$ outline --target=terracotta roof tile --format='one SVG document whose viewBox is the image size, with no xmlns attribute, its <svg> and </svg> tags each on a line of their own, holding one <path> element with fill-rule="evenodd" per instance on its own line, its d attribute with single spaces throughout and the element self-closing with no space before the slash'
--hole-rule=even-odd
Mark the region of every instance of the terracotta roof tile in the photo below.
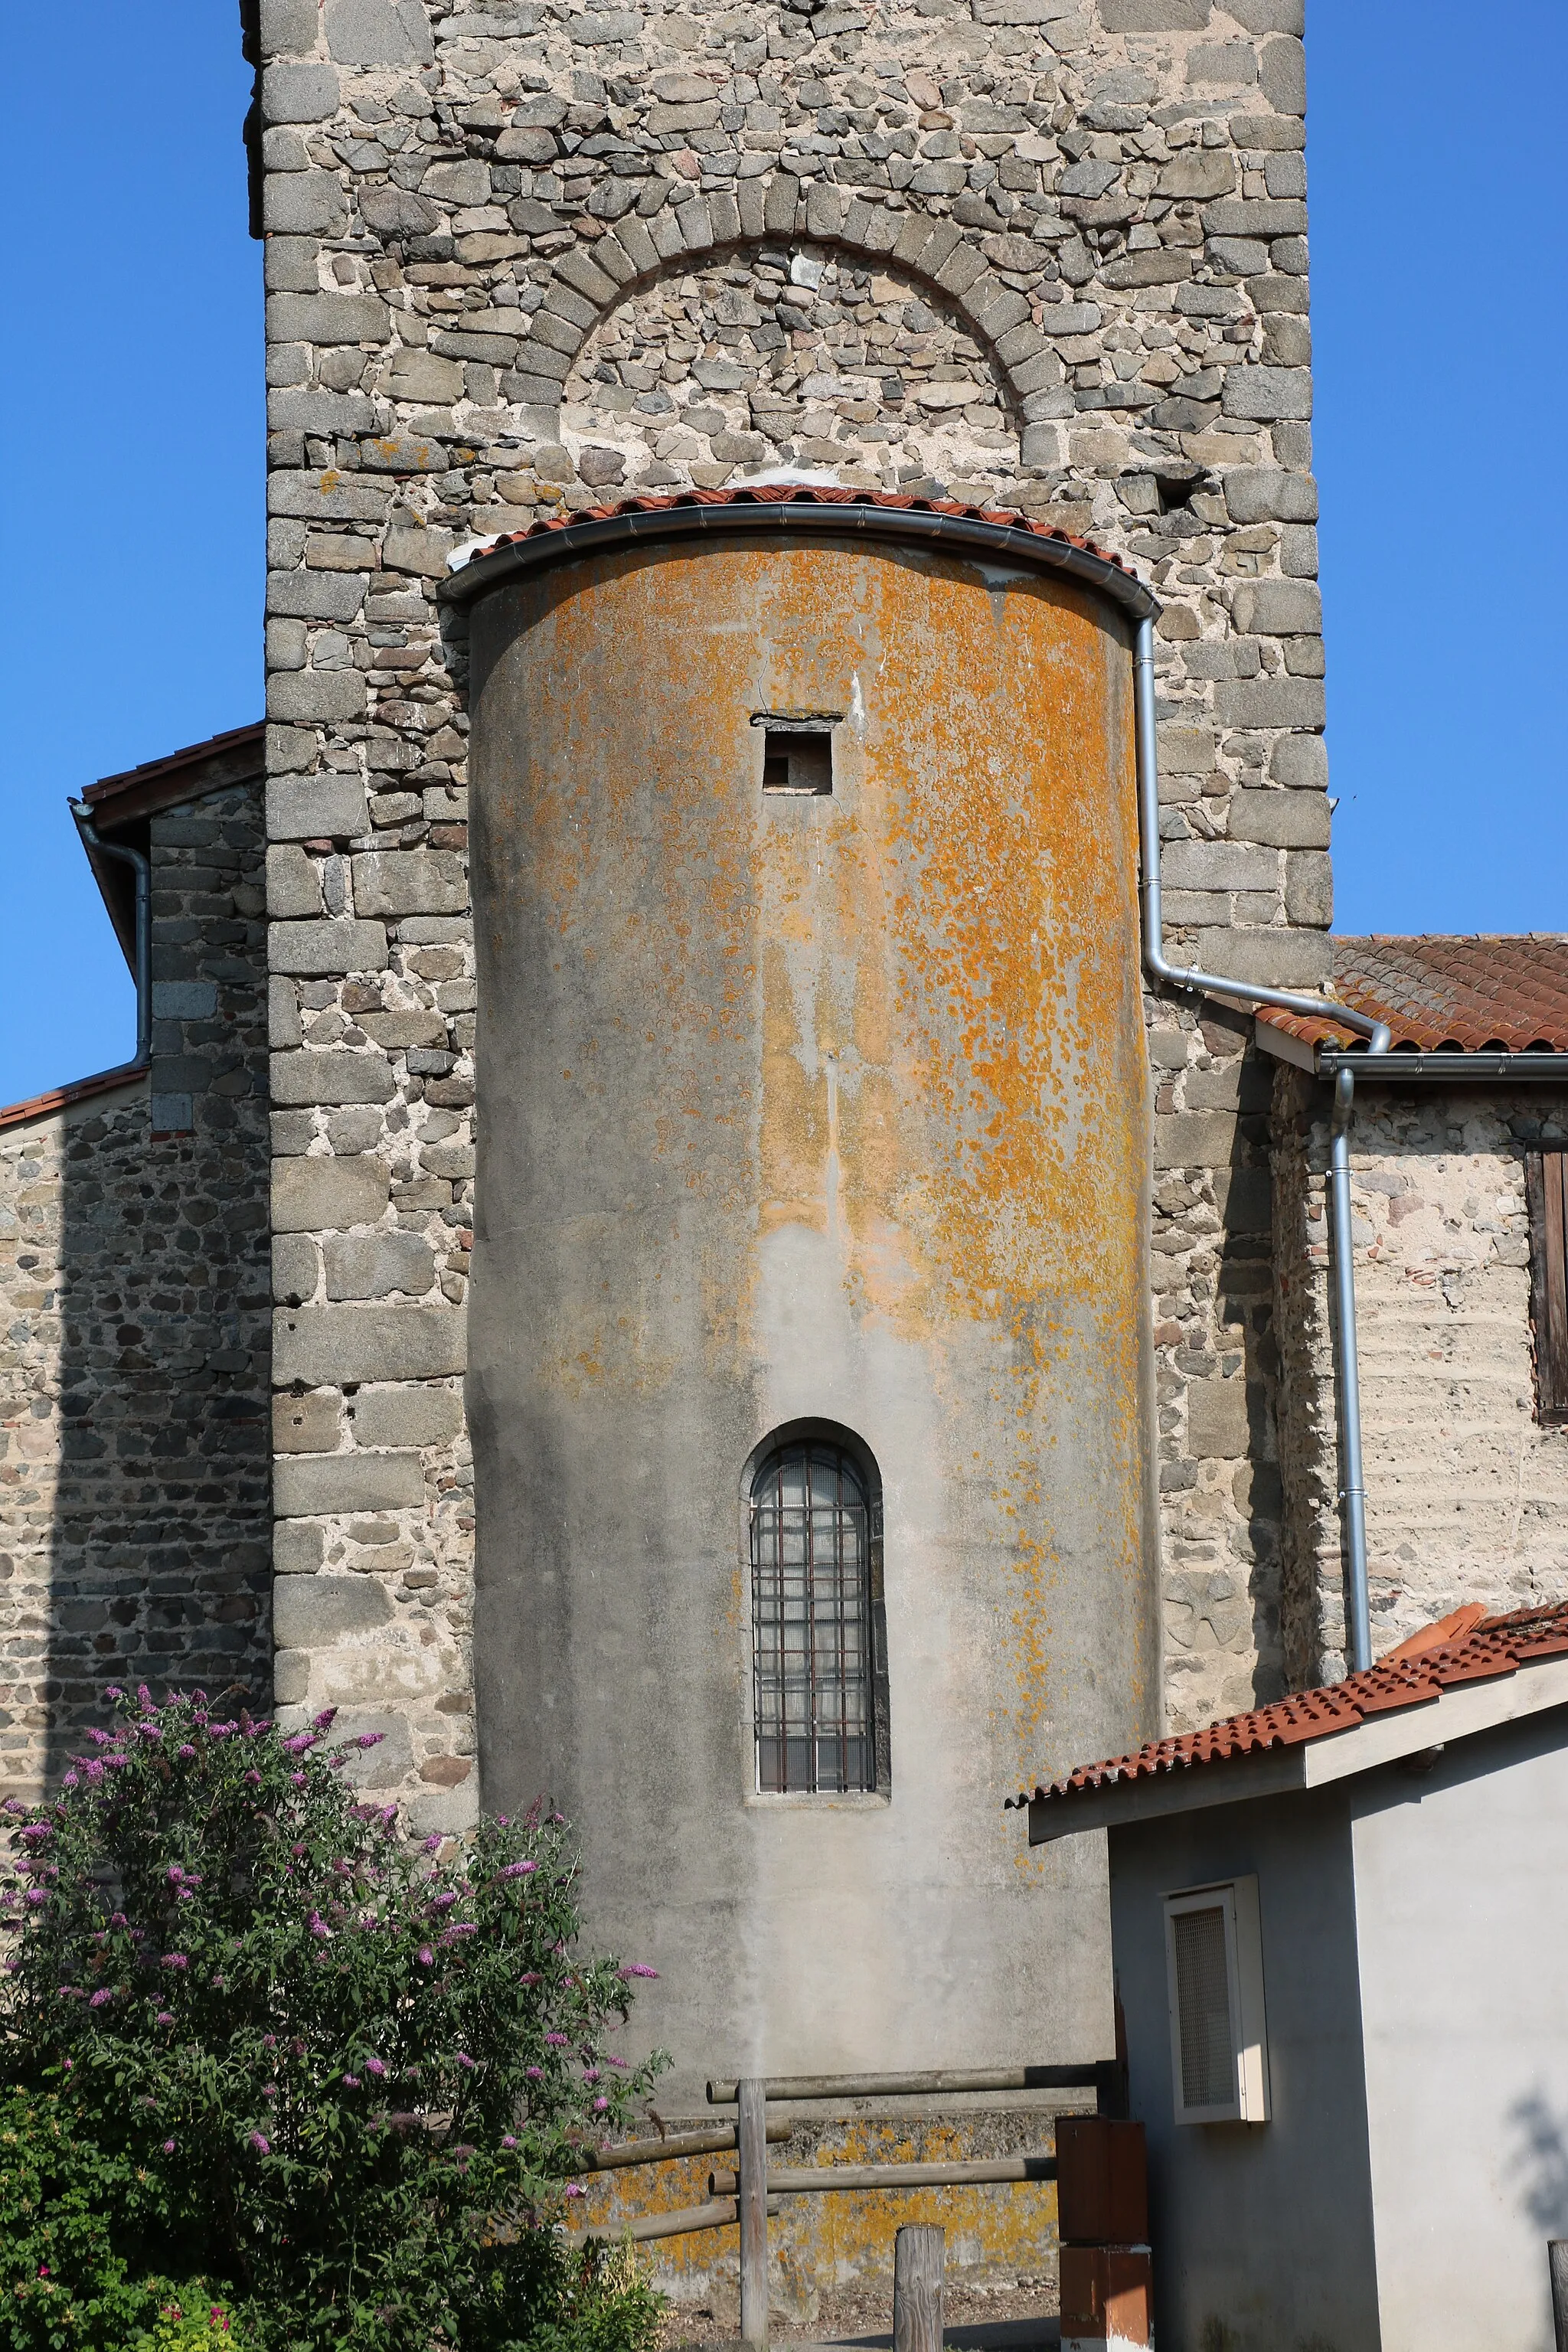
<svg viewBox="0 0 1568 2352">
<path fill-rule="evenodd" d="M 1159 1778 L 1215 1762 L 1239 1759 L 1330 1737 L 1373 1717 L 1426 1703 L 1456 1685 L 1506 1676 L 1531 1661 L 1568 1655 L 1568 1604 L 1488 1618 L 1465 1609 L 1401 1645 L 1372 1668 L 1331 1685 L 1297 1694 L 1258 1710 L 1215 1722 L 1202 1731 L 1148 1744 L 1134 1753 L 1079 1768 L 1065 1778 L 1007 1801 L 1020 1808 L 1035 1801 L 1058 1802 L 1087 1790 Z"/>
<path fill-rule="evenodd" d="M 856 505 L 896 511 L 958 517 L 1011 528 L 1033 537 L 1071 546 L 1136 582 L 1139 575 L 1119 557 L 1081 538 L 1010 509 L 974 506 L 944 499 L 934 500 L 851 487 L 790 483 L 760 484 L 731 488 L 685 490 L 668 496 L 644 495 L 599 507 L 565 511 L 531 525 L 527 530 L 500 535 L 476 555 L 562 533 L 580 524 L 640 513 L 655 514 L 699 506 Z"/>
<path fill-rule="evenodd" d="M 1568 933 L 1521 935 L 1377 935 L 1332 940 L 1335 993 L 1349 1005 L 1388 1023 L 1394 1047 L 1425 1051 L 1568 1050 Z M 1312 1045 L 1339 1048 L 1365 1045 L 1327 1019 L 1271 1011 L 1258 1015 L 1265 1024 Z"/>
<path fill-rule="evenodd" d="M 114 825 L 169 806 L 245 775 L 259 774 L 264 761 L 265 722 L 258 721 L 215 736 L 132 769 L 100 779 L 86 788 L 81 796 L 100 827 L 110 831 Z"/>
</svg>

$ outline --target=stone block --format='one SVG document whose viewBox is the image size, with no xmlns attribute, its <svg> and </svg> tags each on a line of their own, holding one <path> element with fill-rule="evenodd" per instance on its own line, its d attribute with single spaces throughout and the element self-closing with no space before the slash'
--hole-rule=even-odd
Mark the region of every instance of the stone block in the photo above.
<svg viewBox="0 0 1568 2352">
<path fill-rule="evenodd" d="M 1304 47 L 1300 39 L 1279 37 L 1266 42 L 1259 55 L 1259 79 L 1265 96 L 1277 114 L 1301 117 L 1306 111 L 1306 66 Z"/>
<path fill-rule="evenodd" d="M 268 577 L 267 613 L 309 620 L 347 622 L 360 614 L 367 585 L 366 572 L 334 569 L 273 572 Z"/>
<path fill-rule="evenodd" d="M 1332 921 L 1333 896 L 1331 860 L 1324 851 L 1300 850 L 1287 855 L 1285 908 L 1288 919 L 1292 923 L 1326 929 Z"/>
<path fill-rule="evenodd" d="M 1242 1377 L 1194 1381 L 1188 1391 L 1188 1451 L 1197 1459 L 1237 1459 L 1248 1454 L 1250 1440 L 1247 1384 Z"/>
<path fill-rule="evenodd" d="M 356 194 L 362 219 L 371 230 L 382 237 L 401 239 L 433 233 L 441 217 L 436 206 L 416 191 L 391 184 L 360 188 Z"/>
<path fill-rule="evenodd" d="M 443 578 L 447 571 L 449 556 L 456 542 L 449 533 L 431 528 L 404 528 L 388 530 L 382 552 L 385 568 L 422 577 Z"/>
<path fill-rule="evenodd" d="M 1161 1169 L 1226 1166 L 1233 1160 L 1237 1148 L 1237 1127 L 1235 1118 L 1221 1112 L 1195 1112 L 1163 1115 L 1155 1119 L 1155 1166 Z M 1226 971 L 1224 962 L 1208 968 Z"/>
<path fill-rule="evenodd" d="M 489 205 L 491 190 L 489 166 L 482 162 L 468 159 L 455 162 L 434 162 L 427 167 L 420 183 L 420 192 L 435 202 L 469 209 Z"/>
<path fill-rule="evenodd" d="M 433 54 L 428 18 L 418 0 L 326 0 L 324 22 L 329 55 L 339 63 L 358 67 L 395 66 L 429 63 Z"/>
<path fill-rule="evenodd" d="M 1199 934 L 1198 962 L 1207 970 L 1276 987 L 1314 989 L 1329 975 L 1331 957 L 1331 944 L 1323 933 L 1315 929 L 1293 930 L 1278 927 L 1248 928 L 1203 929 Z"/>
<path fill-rule="evenodd" d="M 404 1805 L 404 1817 L 413 1836 L 423 1836 L 437 1833 L 459 1837 L 478 1822 L 479 1809 L 477 1780 L 471 1774 L 468 1781 L 457 1787 L 413 1797 Z"/>
<path fill-rule="evenodd" d="M 1233 609 L 1237 626 L 1243 635 L 1298 635 L 1321 634 L 1322 618 L 1321 593 L 1314 583 L 1289 580 L 1244 581 L 1237 589 Z"/>
<path fill-rule="evenodd" d="M 363 717 L 368 700 L 365 677 L 353 668 L 274 673 L 267 680 L 266 707 L 268 719 L 289 724 L 332 725 Z"/>
<path fill-rule="evenodd" d="M 1202 215 L 1205 231 L 1209 236 L 1270 240 L 1279 236 L 1305 235 L 1307 230 L 1307 207 L 1301 199 L 1230 198 L 1208 205 Z"/>
<path fill-rule="evenodd" d="M 1278 862 L 1273 849 L 1239 841 L 1190 840 L 1167 844 L 1163 856 L 1163 879 L 1172 888 L 1227 891 L 1239 889 L 1273 890 L 1278 881 Z"/>
<path fill-rule="evenodd" d="M 405 915 L 461 912 L 468 907 L 468 884 L 463 858 L 457 853 L 418 850 L 405 852 L 368 852 L 353 858 L 354 901 L 359 913 L 395 919 Z"/>
<path fill-rule="evenodd" d="M 397 1090 L 390 1066 L 384 1055 L 345 1049 L 274 1053 L 269 1056 L 272 1100 L 278 1107 L 385 1102 Z"/>
<path fill-rule="evenodd" d="M 1230 194 L 1236 184 L 1236 162 L 1226 150 L 1193 148 L 1183 151 L 1160 170 L 1155 194 L 1173 200 L 1205 201 Z"/>
<path fill-rule="evenodd" d="M 1308 733 L 1282 737 L 1275 745 L 1268 772 L 1275 782 L 1290 790 L 1327 793 L 1328 767 L 1326 746 L 1321 734 Z"/>
<path fill-rule="evenodd" d="M 352 1381 L 374 1381 L 436 1379 L 460 1373 L 466 1368 L 466 1318 L 460 1309 L 423 1306 L 379 1307 L 343 1305 L 276 1311 L 273 1320 L 273 1381 L 283 1387 L 298 1381 L 311 1387 Z"/>
<path fill-rule="evenodd" d="M 328 120 L 338 110 L 340 79 L 331 65 L 309 63 L 277 63 L 266 67 L 261 77 L 261 109 L 263 121 L 269 125 L 314 122 Z"/>
<path fill-rule="evenodd" d="M 266 861 L 268 912 L 272 919 L 310 919 L 321 914 L 321 868 L 313 859 L 299 847 L 279 845 L 268 847 Z"/>
<path fill-rule="evenodd" d="M 1215 691 L 1215 709 L 1221 726 L 1250 730 L 1270 728 L 1321 730 L 1325 717 L 1325 693 L 1321 680 L 1286 677 L 1260 677 L 1256 678 L 1218 682 Z"/>
<path fill-rule="evenodd" d="M 1226 376 L 1221 404 L 1226 416 L 1253 421 L 1309 418 L 1312 412 L 1310 371 L 1303 369 L 1243 365 L 1230 369 Z"/>
<path fill-rule="evenodd" d="M 306 1234 L 275 1234 L 271 1247 L 273 1299 L 279 1305 L 299 1305 L 314 1297 L 320 1276 L 320 1263 L 315 1242 Z"/>
<path fill-rule="evenodd" d="M 279 1649 L 304 1651 L 328 1646 L 343 1636 L 374 1630 L 390 1621 L 394 1613 L 392 1600 L 382 1585 L 370 1576 L 291 1575 L 274 1585 L 274 1639 Z"/>
<path fill-rule="evenodd" d="M 417 1455 L 412 1453 L 343 1453 L 279 1457 L 273 1465 L 274 1507 L 279 1517 L 311 1517 L 341 1513 L 419 1507 L 425 1500 L 424 1476 Z"/>
<path fill-rule="evenodd" d="M 150 1096 L 150 1124 L 153 1135 L 188 1134 L 194 1130 L 194 1100 L 191 1093 L 153 1090 Z"/>
<path fill-rule="evenodd" d="M 259 0 L 259 41 L 262 58 L 267 61 L 292 55 L 301 55 L 314 47 L 318 25 L 318 0 Z"/>
<path fill-rule="evenodd" d="M 279 1706 L 302 1704 L 308 1699 L 310 1685 L 310 1654 L 304 1652 L 290 1651 L 276 1653 L 273 1662 L 273 1684 L 274 1704 Z"/>
<path fill-rule="evenodd" d="M 276 1576 L 313 1575 L 324 1559 L 324 1532 L 321 1528 L 297 1523 L 279 1522 L 273 1528 L 273 1568 Z"/>
<path fill-rule="evenodd" d="M 285 174 L 270 173 L 266 178 L 263 201 L 263 224 L 268 236 L 293 236 L 314 237 L 340 234 L 345 219 L 343 198 L 335 176 L 321 170 Z M 319 285 L 312 251 L 310 274 L 300 290 L 314 290 Z"/>
<path fill-rule="evenodd" d="M 322 291 L 313 295 L 280 294 L 271 297 L 267 303 L 267 329 L 268 341 L 331 345 L 386 342 L 392 334 L 388 305 L 378 296 Z"/>
<path fill-rule="evenodd" d="M 1223 480 L 1227 510 L 1234 521 L 1244 524 L 1273 520 L 1299 522 L 1315 522 L 1318 513 L 1318 488 L 1310 476 L 1277 467 L 1245 467 L 1228 470 Z"/>
<path fill-rule="evenodd" d="M 1305 0 L 1226 0 L 1226 13 L 1251 34 L 1283 33 L 1300 37 L 1305 29 Z M 1243 136 L 1239 126 L 1233 125 L 1233 132 L 1242 146 L 1256 143 Z"/>
<path fill-rule="evenodd" d="M 1099 0 L 1100 20 L 1106 32 L 1136 34 L 1172 31 L 1202 31 L 1210 24 L 1211 0 Z"/>
<path fill-rule="evenodd" d="M 272 1179 L 272 1226 L 279 1233 L 341 1232 L 357 1224 L 373 1223 L 380 1219 L 388 1204 L 390 1178 L 386 1163 L 372 1154 L 338 1157 L 310 1156 L 283 1159 L 274 1164 Z"/>
<path fill-rule="evenodd" d="M 400 348 L 394 352 L 382 374 L 379 389 L 390 398 L 437 405 L 449 405 L 464 396 L 464 371 L 460 361 L 444 358 L 426 349 Z"/>
<path fill-rule="evenodd" d="M 458 1434 L 463 1423 L 462 1395 L 454 1389 L 422 1385 L 361 1390 L 352 1402 L 351 1414 L 357 1442 L 366 1446 L 415 1447 L 445 1444 Z"/>
<path fill-rule="evenodd" d="M 1271 791 L 1253 789 L 1236 792 L 1230 802 L 1228 821 L 1231 838 L 1291 848 L 1327 848 L 1330 837 L 1330 810 L 1321 792 Z M 1286 738 L 1281 740 L 1320 742 L 1319 738 Z"/>
<path fill-rule="evenodd" d="M 406 1717 L 385 1711 L 346 1707 L 338 1711 L 321 1753 L 342 1750 L 348 1759 L 339 1769 L 343 1781 L 358 1789 L 372 1790 L 396 1789 L 413 1774 L 414 1761 L 411 1735 Z M 362 1748 L 357 1744 L 362 1740 L 374 1743 Z"/>
<path fill-rule="evenodd" d="M 366 834 L 369 824 L 364 787 L 357 777 L 321 772 L 307 777 L 270 778 L 266 788 L 266 828 L 271 842 L 289 842 L 318 838 L 352 838 Z M 320 575 L 322 585 L 331 589 L 338 584 L 336 575 Z"/>
<path fill-rule="evenodd" d="M 342 1398 L 336 1391 L 317 1391 L 301 1395 L 275 1394 L 271 1412 L 274 1452 L 322 1454 L 336 1451 L 342 1437 Z"/>
<path fill-rule="evenodd" d="M 217 1010 L 217 984 L 211 981 L 154 981 L 153 987 L 153 1015 L 155 1020 L 209 1021 L 216 1016 Z"/>
<path fill-rule="evenodd" d="M 417 1234 L 401 1232 L 376 1233 L 363 1235 L 333 1234 L 324 1244 L 328 1298 L 337 1300 L 378 1298 L 398 1292 L 419 1297 L 430 1289 L 435 1280 L 435 1258 L 429 1244 Z"/>
<path fill-rule="evenodd" d="M 269 971 L 299 977 L 319 977 L 382 970 L 388 964 L 388 950 L 384 924 L 363 919 L 329 919 L 275 922 L 269 926 L 268 947 Z"/>
<path fill-rule="evenodd" d="M 1203 727 L 1168 725 L 1160 728 L 1158 739 L 1158 759 L 1161 769 L 1173 774 L 1203 776 L 1209 773 L 1215 766 L 1215 740 L 1213 730 Z"/>
</svg>

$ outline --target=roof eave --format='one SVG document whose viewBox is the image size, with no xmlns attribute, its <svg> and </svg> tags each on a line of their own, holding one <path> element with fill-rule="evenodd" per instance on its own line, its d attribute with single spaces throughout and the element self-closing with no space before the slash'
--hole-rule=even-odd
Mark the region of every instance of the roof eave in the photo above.
<svg viewBox="0 0 1568 2352">
<path fill-rule="evenodd" d="M 1312 1044 L 1259 1017 L 1254 1022 L 1258 1047 L 1276 1058 L 1330 1082 L 1347 1068 L 1358 1081 L 1394 1084 L 1568 1084 L 1568 1052 L 1537 1050 L 1436 1051 L 1394 1048 L 1384 1054 L 1372 1054 L 1363 1047 L 1342 1048 Z"/>
<path fill-rule="evenodd" d="M 1089 1831 L 1305 1789 L 1316 1789 L 1568 1704 L 1568 1655 L 1520 1663 L 1484 1679 L 1456 1684 L 1431 1697 L 1370 1715 L 1363 1720 L 1318 1738 L 1234 1759 L 1175 1767 L 1153 1779 L 1119 1781 L 1052 1797 L 1037 1795 L 1028 1805 L 1030 1845 Z"/>
</svg>

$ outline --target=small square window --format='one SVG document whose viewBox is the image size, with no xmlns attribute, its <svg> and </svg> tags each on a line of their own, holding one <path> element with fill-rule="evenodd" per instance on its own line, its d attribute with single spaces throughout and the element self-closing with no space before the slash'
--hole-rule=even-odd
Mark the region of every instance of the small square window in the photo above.
<svg viewBox="0 0 1568 2352">
<path fill-rule="evenodd" d="M 830 796 L 833 791 L 833 718 L 826 716 L 795 719 L 759 713 L 751 722 L 763 730 L 763 789 L 765 793 L 801 796 Z"/>
<path fill-rule="evenodd" d="M 1264 2004 L 1261 1935 L 1257 1878 L 1249 1875 L 1225 1884 L 1167 1895 L 1164 1904 L 1175 2122 L 1179 2125 L 1231 2121 L 1259 2123 L 1268 2120 L 1269 2091 Z"/>
</svg>

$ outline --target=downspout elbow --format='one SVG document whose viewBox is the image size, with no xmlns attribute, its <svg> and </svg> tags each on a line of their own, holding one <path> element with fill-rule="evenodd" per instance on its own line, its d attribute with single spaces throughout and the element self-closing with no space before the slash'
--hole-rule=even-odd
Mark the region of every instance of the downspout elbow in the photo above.
<svg viewBox="0 0 1568 2352">
<path fill-rule="evenodd" d="M 105 840 L 99 835 L 91 812 L 84 803 L 73 802 L 70 810 L 89 857 L 101 856 L 131 866 L 134 877 L 133 967 L 137 1008 L 136 1047 L 132 1068 L 142 1069 L 150 1065 L 152 1045 L 152 930 L 150 860 L 146 853 L 134 847 Z"/>
</svg>

